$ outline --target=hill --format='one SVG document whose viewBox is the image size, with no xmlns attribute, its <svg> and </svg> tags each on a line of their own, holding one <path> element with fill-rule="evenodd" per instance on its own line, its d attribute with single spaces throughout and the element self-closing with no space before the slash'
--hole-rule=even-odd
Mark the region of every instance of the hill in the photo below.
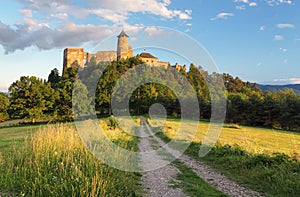
<svg viewBox="0 0 300 197">
<path fill-rule="evenodd" d="M 289 89 L 293 89 L 297 95 L 300 95 L 300 84 L 295 84 L 279 85 L 265 85 L 257 84 L 257 85 L 263 92 L 269 90 L 267 91 L 275 92 L 273 91 L 277 92 L 281 90 Z"/>
</svg>

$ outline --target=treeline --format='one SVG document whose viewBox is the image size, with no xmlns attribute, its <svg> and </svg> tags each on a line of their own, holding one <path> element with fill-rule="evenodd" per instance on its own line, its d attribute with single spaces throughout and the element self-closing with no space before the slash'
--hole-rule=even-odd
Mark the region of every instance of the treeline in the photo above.
<svg viewBox="0 0 300 197">
<path fill-rule="evenodd" d="M 61 121 L 68 120 L 72 120 L 81 114 L 89 114 L 92 109 L 90 106 L 94 106 L 98 115 L 110 115 L 112 112 L 111 105 L 113 92 L 116 85 L 120 84 L 120 78 L 125 81 L 119 91 L 129 90 L 134 87 L 134 83 L 124 83 L 130 79 L 134 82 L 141 80 L 148 83 L 135 88 L 128 99 L 130 111 L 132 115 L 148 114 L 149 107 L 155 103 L 161 103 L 165 108 L 168 115 L 177 117 L 181 117 L 181 110 L 180 103 L 174 90 L 180 88 L 182 80 L 178 78 L 178 73 L 158 69 L 148 66 L 143 67 L 144 71 L 140 70 L 127 74 L 129 70 L 143 63 L 138 58 L 134 57 L 123 61 L 115 61 L 108 63 L 98 63 L 91 61 L 84 70 L 78 71 L 76 67 L 66 69 L 61 77 L 57 69 L 52 70 L 47 80 L 43 80 L 35 77 L 22 77 L 9 87 L 9 96 L 0 93 L 0 120 L 15 119 L 27 119 L 33 122 L 41 118 Z M 227 109 L 226 122 L 244 125 L 255 126 L 261 126 L 299 131 L 300 129 L 300 97 L 295 94 L 293 90 L 288 90 L 276 92 L 262 92 L 256 85 L 249 82 L 244 82 L 238 78 L 234 78 L 228 74 L 209 73 L 201 68 L 191 64 L 190 68 L 187 72 L 183 69 L 178 72 L 186 79 L 192 86 L 198 98 L 201 118 L 209 119 L 211 112 L 211 94 L 214 94 L 214 100 L 219 101 L 213 91 L 217 91 L 226 88 L 227 103 Z M 168 82 L 165 84 L 146 81 L 154 76 Z M 76 87 L 75 94 L 79 99 L 72 100 L 72 91 L 76 80 Z M 116 101 L 122 101 L 122 95 L 115 94 L 114 96 Z M 76 114 L 72 109 L 73 106 L 80 108 L 80 114 Z M 213 81 L 214 87 L 210 89 L 208 84 L 209 81 Z M 144 73 L 144 75 L 139 77 L 138 72 Z"/>
</svg>

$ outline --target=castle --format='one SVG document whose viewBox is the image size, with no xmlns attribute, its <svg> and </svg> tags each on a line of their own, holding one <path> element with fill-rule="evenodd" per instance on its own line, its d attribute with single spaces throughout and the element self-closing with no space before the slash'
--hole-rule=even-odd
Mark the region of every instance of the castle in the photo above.
<svg viewBox="0 0 300 197">
<path fill-rule="evenodd" d="M 67 48 L 64 50 L 63 61 L 63 69 L 73 67 L 75 66 L 80 68 L 84 68 L 86 64 L 93 60 L 97 62 L 108 62 L 115 61 L 124 60 L 128 58 L 133 57 L 133 53 L 132 48 L 129 44 L 128 40 L 129 36 L 123 31 L 117 36 L 118 40 L 117 45 L 117 51 L 112 50 L 110 51 L 99 51 L 94 54 L 85 52 L 83 48 Z M 164 62 L 158 61 L 158 58 L 153 56 L 149 53 L 144 52 L 136 56 L 142 60 L 142 61 L 151 66 L 162 66 L 167 68 L 171 64 L 168 62 Z M 186 67 L 184 66 L 179 66 L 177 63 L 174 68 L 178 70 L 184 69 L 185 71 Z"/>
</svg>

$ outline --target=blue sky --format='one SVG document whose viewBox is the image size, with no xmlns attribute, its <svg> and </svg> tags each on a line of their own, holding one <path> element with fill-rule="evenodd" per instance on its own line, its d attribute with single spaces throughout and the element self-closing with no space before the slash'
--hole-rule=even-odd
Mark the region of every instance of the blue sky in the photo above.
<svg viewBox="0 0 300 197">
<path fill-rule="evenodd" d="M 29 76 L 34 75 L 45 79 L 53 68 L 62 69 L 62 57 L 63 49 L 67 47 L 84 47 L 86 51 L 92 51 L 104 39 L 110 36 L 114 36 L 124 28 L 126 32 L 134 32 L 143 27 L 159 26 L 169 28 L 184 33 L 199 42 L 210 54 L 217 65 L 220 72 L 224 72 L 252 82 L 275 84 L 300 83 L 300 6 L 298 1 L 290 0 L 135 0 L 55 0 L 51 1 L 41 0 L 13 0 L 9 1 L 0 1 L 0 51 L 1 65 L 0 90 L 7 91 L 7 87 L 21 76 Z M 149 28 L 152 34 L 158 33 L 159 28 Z M 164 60 L 169 60 L 162 58 L 157 50 L 155 55 Z M 171 64 L 177 60 L 171 58 Z M 135 47 L 133 38 L 131 44 Z"/>
</svg>

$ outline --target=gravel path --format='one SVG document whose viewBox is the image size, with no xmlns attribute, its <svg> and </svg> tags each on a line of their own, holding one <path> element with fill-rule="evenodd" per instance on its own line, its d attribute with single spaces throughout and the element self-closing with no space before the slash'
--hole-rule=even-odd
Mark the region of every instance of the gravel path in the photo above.
<svg viewBox="0 0 300 197">
<path fill-rule="evenodd" d="M 182 163 L 193 170 L 196 174 L 208 183 L 216 187 L 220 191 L 233 197 L 262 197 L 263 195 L 255 191 L 246 188 L 238 184 L 215 170 L 209 166 L 199 161 L 197 161 L 188 156 L 183 154 L 178 158 Z M 163 176 L 168 176 L 168 173 L 162 174 L 171 165 L 169 165 L 164 168 L 157 170 L 159 172 L 147 172 L 147 175 L 143 175 L 144 185 L 151 188 L 155 195 L 153 196 L 162 196 L 161 195 L 166 196 L 164 192 L 157 194 L 162 188 L 158 185 L 153 188 L 151 177 L 151 173 L 157 173 L 157 175 L 161 175 L 160 178 L 167 178 Z M 179 152 L 167 146 L 160 138 L 156 137 L 150 127 L 145 122 L 145 126 L 148 132 L 150 132 L 153 137 L 152 139 L 160 146 L 165 148 L 167 152 L 168 152 L 174 156 L 181 154 Z M 147 138 L 141 140 L 141 148 L 143 148 L 143 144 L 147 143 Z M 142 130 L 144 130 L 144 126 L 141 126 L 141 131 L 146 132 Z M 144 180 L 144 178 L 146 179 L 150 178 L 150 180 Z M 174 172 L 174 169 L 169 171 Z M 157 177 L 154 174 L 153 177 Z M 140 150 L 145 150 L 144 148 Z M 148 141 L 150 144 L 149 140 Z"/>
<path fill-rule="evenodd" d="M 142 175 L 142 183 L 146 192 L 146 196 L 153 197 L 164 196 L 177 197 L 186 196 L 180 189 L 176 188 L 172 188 L 169 181 L 177 181 L 173 178 L 180 172 L 177 168 L 171 165 L 167 165 L 162 168 L 159 168 L 155 170 L 143 172 Z M 148 165 L 152 163 L 148 160 L 150 159 L 153 161 L 159 161 L 163 159 L 161 155 L 154 154 L 150 157 L 142 153 L 144 152 L 148 152 L 153 150 L 151 140 L 149 137 L 142 137 L 139 144 L 139 148 L 141 152 L 140 157 L 140 166 L 145 170 L 149 169 Z M 140 136 L 147 136 L 144 126 L 140 126 Z"/>
</svg>

